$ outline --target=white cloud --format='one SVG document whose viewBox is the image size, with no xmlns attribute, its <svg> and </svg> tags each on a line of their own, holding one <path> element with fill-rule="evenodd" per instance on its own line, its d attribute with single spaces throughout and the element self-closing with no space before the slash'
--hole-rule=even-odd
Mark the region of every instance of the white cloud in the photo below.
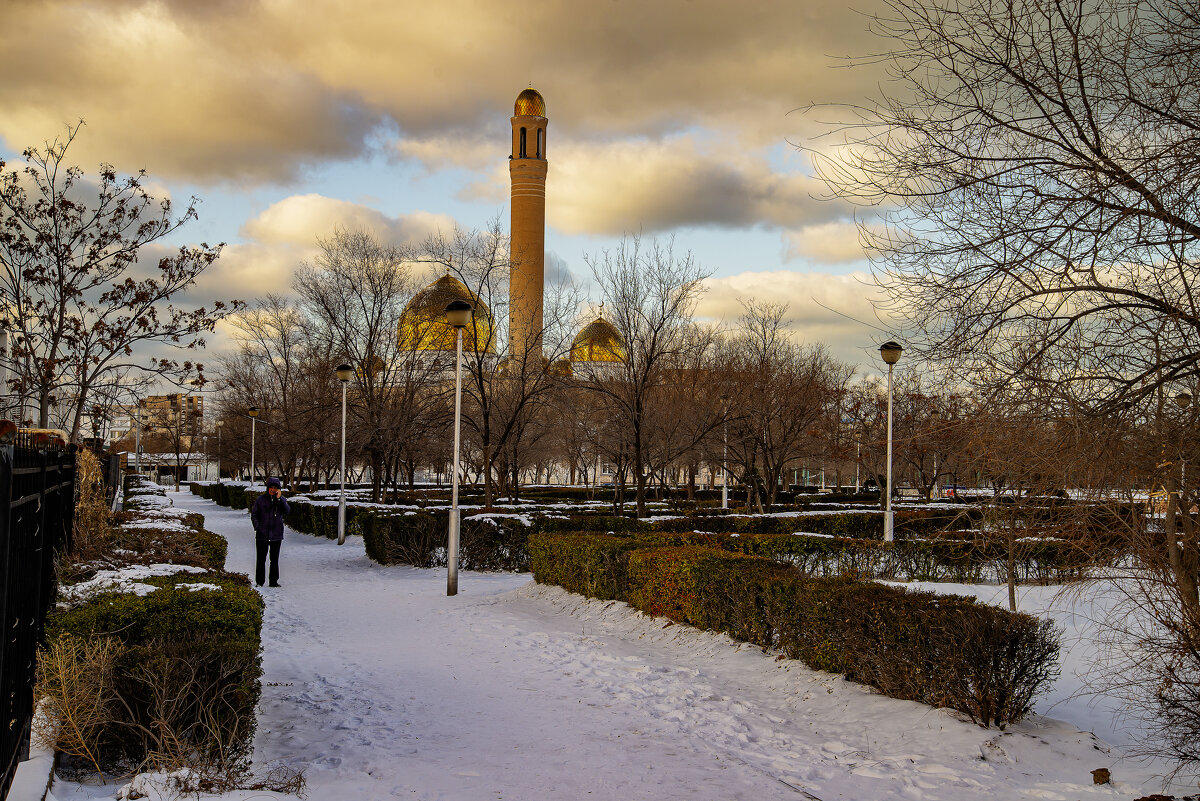
<svg viewBox="0 0 1200 801">
<path fill-rule="evenodd" d="M 845 276 L 816 272 L 767 271 L 763 272 L 746 272 L 731 276 L 705 279 L 706 291 L 697 309 L 699 317 L 734 325 L 743 311 L 740 301 L 750 299 L 788 304 L 787 324 L 798 342 L 826 344 L 835 357 L 852 364 L 869 364 L 882 334 L 877 327 L 884 327 L 876 317 L 872 301 L 883 299 L 870 274 L 856 272 Z"/>
<path fill-rule="evenodd" d="M 778 172 L 761 152 L 746 152 L 724 143 L 706 144 L 685 136 L 659 140 L 620 141 L 599 145 L 577 144 L 561 147 L 551 163 L 547 182 L 548 222 L 565 233 L 614 234 L 639 231 L 649 233 L 684 226 L 748 227 L 760 224 L 790 229 L 844 215 L 844 207 L 815 199 L 823 188 L 814 178 L 797 172 Z"/>
<path fill-rule="evenodd" d="M 397 217 L 390 217 L 369 206 L 315 194 L 293 195 L 275 203 L 256 217 L 246 222 L 241 229 L 243 235 L 263 244 L 288 244 L 312 247 L 318 238 L 327 238 L 339 228 L 368 230 L 385 242 L 394 244 L 415 243 L 439 232 L 448 233 L 454 229 L 455 221 L 447 215 L 421 211 Z"/>
<path fill-rule="evenodd" d="M 839 221 L 807 226 L 796 231 L 790 231 L 785 234 L 786 248 L 786 259 L 803 258 L 816 263 L 830 265 L 844 264 L 863 261 L 868 257 L 860 241 L 858 226 L 850 222 Z"/>
<path fill-rule="evenodd" d="M 220 1 L 178 2 L 42 0 L 7 4 L 0 32 L 0 68 L 7 78 L 0 87 L 0 134 L 14 150 L 55 137 L 65 122 L 88 119 L 90 137 L 75 150 L 86 164 L 106 159 L 125 172 L 144 167 L 165 178 L 243 184 L 297 179 L 307 164 L 360 157 L 383 131 L 402 131 L 402 152 L 424 160 L 469 166 L 472 158 L 460 148 L 435 148 L 463 137 L 504 138 L 513 98 L 531 80 L 546 96 L 557 141 L 663 136 L 697 128 L 718 129 L 741 149 L 753 149 L 815 127 L 814 121 L 789 110 L 826 99 L 858 101 L 878 84 L 879 67 L 840 71 L 831 56 L 868 52 L 878 46 L 866 32 L 866 17 L 879 0 L 862 0 L 853 11 L 837 0 L 750 4 L 711 0 L 590 4 L 585 13 L 571 0 L 541 2 L 534 14 L 515 14 L 507 3 L 466 0 L 420 3 L 385 0 L 306 0 L 300 14 L 294 4 Z"/>
</svg>

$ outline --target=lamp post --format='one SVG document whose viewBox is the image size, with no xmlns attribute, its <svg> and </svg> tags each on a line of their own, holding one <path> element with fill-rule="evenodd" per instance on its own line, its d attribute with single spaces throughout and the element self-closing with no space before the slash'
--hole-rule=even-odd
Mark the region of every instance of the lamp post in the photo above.
<svg viewBox="0 0 1200 801">
<path fill-rule="evenodd" d="M 894 365 L 898 362 L 903 350 L 901 344 L 889 340 L 879 347 L 880 355 L 888 366 L 887 442 L 887 447 L 886 504 L 884 526 L 884 542 L 890 542 L 894 541 L 894 520 L 892 508 L 893 482 L 892 476 L 893 450 L 892 425 L 892 378 Z"/>
<path fill-rule="evenodd" d="M 142 400 L 135 398 L 135 456 L 136 470 L 139 476 L 141 475 L 141 444 L 140 440 L 141 428 L 141 418 Z"/>
<path fill-rule="evenodd" d="M 456 329 L 455 398 L 454 439 L 452 473 L 452 497 L 449 521 L 447 559 L 448 565 L 447 596 L 457 595 L 458 581 L 459 522 L 458 497 L 461 429 L 461 370 L 463 329 L 470 321 L 473 310 L 471 304 L 461 300 L 455 300 L 447 305 L 445 312 L 447 322 Z"/>
<path fill-rule="evenodd" d="M 336 376 L 342 387 L 341 430 L 340 494 L 338 516 L 338 545 L 344 544 L 345 540 L 345 469 L 346 435 L 347 393 L 348 384 L 353 375 L 353 367 L 348 364 L 341 364 L 335 369 Z"/>
<path fill-rule="evenodd" d="M 861 492 L 860 476 L 861 456 L 861 432 L 856 430 L 853 436 L 856 446 L 856 462 L 855 493 Z"/>
<path fill-rule="evenodd" d="M 728 510 L 728 482 L 727 459 L 727 422 L 728 404 L 729 396 L 722 393 L 721 398 L 723 410 L 722 418 L 723 432 L 722 475 L 722 510 Z"/>
<path fill-rule="evenodd" d="M 218 484 L 222 483 L 221 468 L 221 451 L 222 453 L 221 436 L 222 428 L 224 424 L 224 420 L 218 420 L 215 425 L 216 425 L 218 443 L 217 452 L 217 460 Z"/>
<path fill-rule="evenodd" d="M 259 411 L 258 407 L 250 406 L 247 412 L 252 421 L 251 455 L 250 466 L 250 482 L 252 486 L 255 478 L 255 447 L 256 419 L 259 415 Z"/>
</svg>

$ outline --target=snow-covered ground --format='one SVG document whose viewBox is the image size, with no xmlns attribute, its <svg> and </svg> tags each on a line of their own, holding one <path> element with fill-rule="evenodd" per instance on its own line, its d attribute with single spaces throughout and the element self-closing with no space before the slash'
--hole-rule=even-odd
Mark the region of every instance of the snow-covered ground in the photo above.
<svg viewBox="0 0 1200 801">
<path fill-rule="evenodd" d="M 1064 676 L 1033 718 L 1007 732 L 981 729 L 946 711 L 879 696 L 860 686 L 711 634 L 646 617 L 619 603 L 593 601 L 534 584 L 527 575 L 461 573 L 459 596 L 445 597 L 445 572 L 379 566 L 366 558 L 359 537 L 344 544 L 288 532 L 281 554 L 281 589 L 265 589 L 264 683 L 255 748 L 256 768 L 281 763 L 304 769 L 313 801 L 429 800 L 726 799 L 1131 799 L 1161 789 L 1154 766 L 1124 761 L 1115 744 L 1128 736 L 1108 713 L 1078 697 L 1074 668 L 1086 662 L 1084 615 L 1069 628 Z M 245 511 L 228 510 L 184 492 L 170 495 L 176 506 L 204 513 L 207 527 L 229 539 L 228 569 L 251 572 L 254 540 Z M 52 788 L 55 801 L 114 798 L 117 787 L 82 787 L 59 781 Z M 1046 590 L 1023 590 L 1022 606 L 1035 610 L 1059 604 Z M 223 801 L 260 801 L 284 796 L 260 791 L 223 795 Z M 1090 771 L 1110 767 L 1115 785 L 1094 786 Z M 1003 587 L 979 590 L 1003 598 Z M 1070 623 L 1065 605 L 1054 614 Z"/>
</svg>

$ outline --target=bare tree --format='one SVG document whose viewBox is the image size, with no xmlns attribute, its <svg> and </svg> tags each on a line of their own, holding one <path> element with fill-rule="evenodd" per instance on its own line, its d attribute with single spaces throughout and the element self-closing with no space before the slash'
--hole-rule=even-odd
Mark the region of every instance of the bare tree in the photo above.
<svg viewBox="0 0 1200 801">
<path fill-rule="evenodd" d="M 697 356 L 707 348 L 712 338 L 700 335 L 692 322 L 695 305 L 703 288 L 704 273 L 690 253 L 676 257 L 672 243 L 652 242 L 645 248 L 638 236 L 624 239 L 618 247 L 587 259 L 611 320 L 622 340 L 624 351 L 613 372 L 581 377 L 580 383 L 609 405 L 617 433 L 626 440 L 635 486 L 638 517 L 646 515 L 646 488 L 651 466 L 648 423 L 655 410 L 661 388 L 672 379 L 672 371 L 696 366 Z M 712 426 L 718 425 L 719 415 L 714 415 Z"/>
<path fill-rule="evenodd" d="M 321 465 L 329 465 L 338 449 L 335 430 L 340 394 L 335 387 L 334 370 L 338 362 L 328 342 L 316 342 L 309 335 L 310 325 L 298 308 L 278 295 L 269 294 L 244 312 L 231 317 L 237 349 L 217 358 L 223 385 L 222 400 L 225 408 L 241 410 L 253 405 L 269 411 L 271 421 L 257 446 L 265 461 L 277 465 L 279 475 L 291 486 L 300 475 L 319 475 Z"/>
<path fill-rule="evenodd" d="M 170 200 L 155 201 L 143 188 L 144 172 L 121 180 L 109 165 L 101 166 L 92 199 L 81 198 L 87 192 L 82 169 L 65 164 L 67 152 L 82 124 L 68 128 L 65 138 L 23 152 L 27 167 L 3 171 L 6 165 L 0 160 L 0 298 L 12 340 L 5 358 L 17 395 L 32 399 L 38 411 L 38 425 L 47 426 L 51 396 L 73 393 L 74 405 L 70 415 L 71 436 L 77 439 L 93 388 L 117 374 L 136 370 L 179 381 L 201 372 L 201 365 L 158 358 L 131 358 L 139 346 L 156 343 L 189 350 L 205 346 L 203 336 L 240 303 L 187 310 L 170 305 L 170 300 L 194 284 L 197 277 L 218 258 L 221 246 L 180 247 L 176 253 L 160 257 L 154 270 L 139 263 L 150 247 L 197 217 L 195 197 L 178 217 Z"/>
<path fill-rule="evenodd" d="M 836 195 L 865 204 L 887 204 L 882 226 L 868 215 L 861 232 L 879 258 L 879 277 L 890 297 L 888 309 L 909 325 L 913 350 L 959 361 L 987 376 L 997 375 L 1051 386 L 1090 406 L 1150 395 L 1154 388 L 1200 371 L 1200 319 L 1193 281 L 1196 240 L 1200 232 L 1200 159 L 1194 146 L 1200 126 L 1200 50 L 1195 5 L 1178 0 L 1001 0 L 890 0 L 873 24 L 888 46 L 877 58 L 891 68 L 894 80 L 878 103 L 856 110 L 856 121 L 842 129 L 846 144 L 815 158 Z M 1083 348 L 1063 363 L 1065 351 Z"/>
<path fill-rule="evenodd" d="M 786 328 L 787 304 L 753 301 L 745 302 L 737 336 L 732 341 L 731 369 L 737 377 L 738 399 L 730 414 L 730 443 L 737 463 L 742 464 L 745 481 L 760 510 L 772 506 L 787 470 L 805 457 L 816 457 L 828 449 L 822 435 L 827 431 L 826 418 L 838 416 L 836 405 L 854 370 L 832 359 L 823 345 L 800 346 L 792 340 Z"/>
<path fill-rule="evenodd" d="M 417 290 L 415 268 L 399 247 L 383 244 L 366 231 L 338 230 L 328 239 L 318 239 L 319 253 L 313 262 L 300 265 L 293 282 L 301 308 L 311 322 L 311 342 L 331 344 L 330 354 L 348 361 L 355 369 L 351 411 L 362 433 L 362 450 L 372 470 L 372 499 L 380 500 L 387 465 L 395 459 L 396 443 L 410 435 L 413 422 L 439 367 L 418 351 L 402 346 L 398 330 L 406 306 Z"/>
<path fill-rule="evenodd" d="M 528 460 L 522 455 L 540 427 L 531 424 L 548 403 L 559 379 L 549 367 L 568 353 L 579 295 L 570 284 L 550 284 L 543 300 L 545 310 L 543 328 L 513 345 L 506 335 L 509 306 L 509 277 L 508 240 L 496 220 L 485 230 L 435 235 L 407 253 L 408 260 L 430 265 L 457 279 L 486 310 L 480 308 L 464 340 L 464 425 L 479 452 L 486 506 L 490 508 L 499 489 L 513 486 L 520 469 Z M 503 461 L 509 469 L 497 469 Z"/>
<path fill-rule="evenodd" d="M 889 44 L 876 58 L 891 68 L 894 80 L 884 96 L 843 126 L 844 145 L 816 158 L 835 195 L 865 204 L 882 204 L 881 219 L 865 219 L 862 234 L 878 257 L 878 276 L 889 295 L 888 309 L 910 327 L 913 350 L 961 364 L 970 380 L 1021 398 L 1027 415 L 1083 430 L 1084 422 L 1126 417 L 1131 438 L 1155 441 L 1152 422 L 1162 398 L 1194 384 L 1200 369 L 1200 307 L 1194 280 L 1200 220 L 1200 160 L 1196 146 L 1200 123 L 1200 16 L 1193 2 L 1136 0 L 890 0 L 874 26 Z M 1155 608 L 1156 634 L 1140 642 L 1172 643 L 1155 676 L 1160 688 L 1176 688 L 1176 733 L 1195 742 L 1200 715 L 1186 713 L 1200 696 L 1192 595 L 1200 570 L 1188 528 L 1191 509 L 1179 506 L 1180 489 L 1157 468 L 1167 499 L 1174 499 L 1167 529 L 1131 543 L 1142 582 L 1139 604 Z M 1136 473 L 1116 470 L 1106 479 L 1130 493 Z M 1025 471 L 1038 472 L 1039 455 L 1027 446 Z M 1160 455 L 1155 467 L 1177 461 Z"/>
</svg>

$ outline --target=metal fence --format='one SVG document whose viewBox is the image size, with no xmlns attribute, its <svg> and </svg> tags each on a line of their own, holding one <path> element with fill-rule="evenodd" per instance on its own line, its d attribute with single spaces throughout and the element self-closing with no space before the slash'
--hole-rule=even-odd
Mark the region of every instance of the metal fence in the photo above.
<svg viewBox="0 0 1200 801">
<path fill-rule="evenodd" d="M 19 441 L 16 445 L 0 446 L 0 622 L 0 761 L 0 798 L 6 797 L 19 761 L 28 758 L 37 649 L 42 639 L 46 613 L 55 596 L 54 561 L 56 551 L 69 547 L 74 515 L 75 450 L 50 444 Z"/>
</svg>

